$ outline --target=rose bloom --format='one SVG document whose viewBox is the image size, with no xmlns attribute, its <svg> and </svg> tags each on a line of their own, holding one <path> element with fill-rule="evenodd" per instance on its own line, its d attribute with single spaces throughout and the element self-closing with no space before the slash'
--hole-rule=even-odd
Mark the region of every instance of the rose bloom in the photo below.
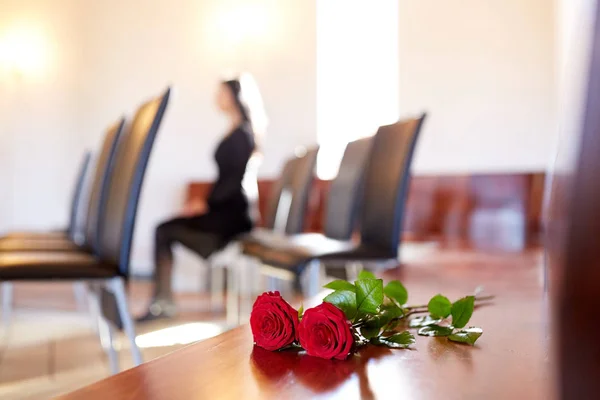
<svg viewBox="0 0 600 400">
<path fill-rule="evenodd" d="M 305 311 L 299 327 L 299 340 L 302 347 L 306 350 L 306 354 L 326 359 L 336 359 L 343 360 L 348 357 L 354 344 L 354 337 L 352 333 L 350 324 L 341 310 L 330 303 L 323 303 L 318 306 Z"/>
<path fill-rule="evenodd" d="M 299 326 L 298 312 L 285 301 L 281 296 L 279 292 L 265 292 L 256 299 L 250 317 L 250 325 L 256 345 L 270 351 L 277 350 L 288 346 L 297 340 L 298 324 Z"/>
</svg>

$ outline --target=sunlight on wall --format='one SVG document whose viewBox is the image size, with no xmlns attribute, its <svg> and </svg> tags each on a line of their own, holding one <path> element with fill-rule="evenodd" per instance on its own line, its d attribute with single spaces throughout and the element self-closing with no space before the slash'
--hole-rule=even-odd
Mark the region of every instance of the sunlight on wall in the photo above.
<svg viewBox="0 0 600 400">
<path fill-rule="evenodd" d="M 268 33 L 269 11 L 265 4 L 258 4 L 242 4 L 223 11 L 219 16 L 217 20 L 218 27 L 222 34 L 232 43 L 238 43 L 247 38 L 263 37 Z"/>
<path fill-rule="evenodd" d="M 399 119 L 398 64 L 399 47 L 398 42 L 398 0 L 380 0 L 373 2 L 366 2 L 359 0 L 318 0 L 317 5 L 317 136 L 321 149 L 318 162 L 317 173 L 320 178 L 327 179 L 335 176 L 346 144 L 350 141 L 373 134 L 380 125 L 392 123 Z"/>
<path fill-rule="evenodd" d="M 41 29 L 32 24 L 27 24 L 21 23 L 12 26 L 0 33 L 0 77 L 5 78 L 17 78 L 34 79 L 42 77 L 46 73 L 50 63 L 50 58 L 49 43 Z"/>
<path fill-rule="evenodd" d="M 239 63 L 253 54 L 263 52 L 265 47 L 271 46 L 280 35 L 278 27 L 279 16 L 277 12 L 276 0 L 224 0 L 207 5 L 211 10 L 203 16 L 199 34 L 218 55 L 228 57 L 228 62 L 232 64 L 229 68 L 239 67 Z"/>
</svg>

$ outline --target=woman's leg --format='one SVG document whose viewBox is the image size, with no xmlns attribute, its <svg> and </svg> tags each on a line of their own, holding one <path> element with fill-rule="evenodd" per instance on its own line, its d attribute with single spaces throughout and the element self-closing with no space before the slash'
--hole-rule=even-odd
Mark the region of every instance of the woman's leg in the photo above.
<svg viewBox="0 0 600 400">
<path fill-rule="evenodd" d="M 154 256 L 155 267 L 153 280 L 155 284 L 153 298 L 154 301 L 163 300 L 172 301 L 172 286 L 173 254 L 172 247 L 175 242 L 173 232 L 180 223 L 180 219 L 175 219 L 163 223 L 158 226 L 155 231 Z"/>
<path fill-rule="evenodd" d="M 178 218 L 161 223 L 155 230 L 154 256 L 155 266 L 153 278 L 154 286 L 154 290 L 153 297 L 148 310 L 145 315 L 138 319 L 139 322 L 147 321 L 163 317 L 170 317 L 175 314 L 176 308 L 173 299 L 172 287 L 173 255 L 172 246 L 178 241 L 177 237 L 178 231 L 185 227 L 189 223 L 189 219 L 185 218 Z"/>
</svg>

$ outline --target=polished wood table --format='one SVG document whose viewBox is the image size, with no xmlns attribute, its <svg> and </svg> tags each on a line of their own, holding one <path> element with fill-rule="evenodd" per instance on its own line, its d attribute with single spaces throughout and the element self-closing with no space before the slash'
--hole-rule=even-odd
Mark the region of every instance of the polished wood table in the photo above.
<svg viewBox="0 0 600 400">
<path fill-rule="evenodd" d="M 401 278 L 409 290 L 411 304 L 421 303 L 440 291 L 452 299 L 472 292 L 477 285 L 485 285 L 486 292 L 497 295 L 494 304 L 476 309 L 471 322 L 485 330 L 475 347 L 452 343 L 442 338 L 418 337 L 413 350 L 393 350 L 377 347 L 366 347 L 357 355 L 345 361 L 331 361 L 310 357 L 294 352 L 269 352 L 253 346 L 249 327 L 243 326 L 211 339 L 198 343 L 99 382 L 63 397 L 70 400 L 169 399 L 305 399 L 309 398 L 376 399 L 552 399 L 554 394 L 548 339 L 547 309 L 541 285 L 541 267 L 537 253 L 509 257 L 482 256 L 474 254 L 448 255 L 436 262 L 425 265 L 412 265 L 388 273 L 388 278 Z"/>
</svg>

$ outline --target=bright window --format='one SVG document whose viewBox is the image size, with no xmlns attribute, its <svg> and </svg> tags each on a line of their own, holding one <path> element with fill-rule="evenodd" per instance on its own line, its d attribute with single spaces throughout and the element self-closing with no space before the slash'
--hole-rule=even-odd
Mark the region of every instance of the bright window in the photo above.
<svg viewBox="0 0 600 400">
<path fill-rule="evenodd" d="M 331 179 L 336 175 L 343 152 L 348 142 L 374 134 L 378 126 L 397 121 L 399 116 L 399 87 L 398 0 L 379 0 L 375 1 L 353 0 L 317 0 L 317 139 L 321 147 L 316 174 L 322 179 Z"/>
</svg>

